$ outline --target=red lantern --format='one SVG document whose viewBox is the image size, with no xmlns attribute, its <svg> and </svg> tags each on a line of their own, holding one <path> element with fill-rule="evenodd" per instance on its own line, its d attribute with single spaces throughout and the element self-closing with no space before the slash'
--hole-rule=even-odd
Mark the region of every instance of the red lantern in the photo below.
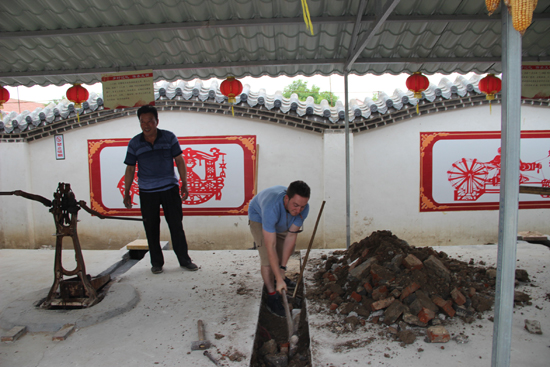
<svg viewBox="0 0 550 367">
<path fill-rule="evenodd" d="M 414 92 L 414 98 L 418 99 L 422 98 L 422 92 L 426 90 L 429 86 L 429 79 L 420 72 L 414 72 L 413 75 L 409 76 L 406 81 L 406 85 L 408 89 Z"/>
<path fill-rule="evenodd" d="M 422 92 L 426 90 L 429 86 L 429 79 L 420 72 L 414 72 L 413 75 L 409 76 L 406 81 L 406 87 L 414 93 L 414 98 L 418 99 L 422 98 Z M 417 102 L 416 109 L 417 114 L 419 114 L 419 105 Z"/>
<path fill-rule="evenodd" d="M 81 107 L 81 103 L 85 101 L 89 98 L 89 93 L 86 88 L 82 87 L 81 84 L 76 83 L 72 87 L 67 90 L 66 95 L 67 99 L 72 102 L 75 103 L 75 107 L 79 108 Z"/>
<path fill-rule="evenodd" d="M 481 92 L 486 93 L 486 99 L 490 101 L 495 99 L 495 94 L 501 91 L 501 84 L 502 86 L 501 80 L 493 74 L 488 74 L 487 76 L 480 80 L 478 86 Z"/>
<path fill-rule="evenodd" d="M 223 95 L 228 97 L 228 103 L 236 103 L 236 96 L 241 94 L 243 87 L 241 82 L 237 80 L 232 76 L 230 76 L 221 83 L 220 90 Z"/>
<path fill-rule="evenodd" d="M 4 108 L 3 104 L 9 101 L 10 97 L 9 91 L 2 86 L 1 88 L 0 86 L 0 109 L 2 109 Z"/>
</svg>

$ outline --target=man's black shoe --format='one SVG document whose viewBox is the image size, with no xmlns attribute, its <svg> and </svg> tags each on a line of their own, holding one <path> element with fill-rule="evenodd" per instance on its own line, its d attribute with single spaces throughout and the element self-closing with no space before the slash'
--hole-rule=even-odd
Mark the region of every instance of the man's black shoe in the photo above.
<svg viewBox="0 0 550 367">
<path fill-rule="evenodd" d="M 289 289 L 294 289 L 296 286 L 296 282 L 293 281 L 287 277 L 286 276 L 284 280 L 286 284 L 288 289 L 291 290 Z"/>
<path fill-rule="evenodd" d="M 183 264 L 181 264 L 181 267 L 185 268 L 190 271 L 196 271 L 198 270 L 198 266 L 191 261 L 188 262 Z"/>
<path fill-rule="evenodd" d="M 268 311 L 274 315 L 280 317 L 286 317 L 285 309 L 284 308 L 282 304 L 282 300 L 280 295 L 278 293 L 274 295 L 267 295 L 266 306 Z"/>
<path fill-rule="evenodd" d="M 159 274 L 163 272 L 163 271 L 162 267 L 157 266 L 153 266 L 151 269 L 152 273 L 155 274 Z"/>
</svg>

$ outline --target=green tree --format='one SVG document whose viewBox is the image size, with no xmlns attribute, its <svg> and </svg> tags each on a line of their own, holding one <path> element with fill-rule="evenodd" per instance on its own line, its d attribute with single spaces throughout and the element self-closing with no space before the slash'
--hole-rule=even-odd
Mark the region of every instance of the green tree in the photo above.
<svg viewBox="0 0 550 367">
<path fill-rule="evenodd" d="M 332 92 L 326 91 L 320 92 L 320 87 L 313 85 L 310 90 L 307 85 L 307 81 L 303 81 L 302 78 L 294 81 L 289 85 L 284 88 L 283 93 L 283 97 L 289 98 L 293 93 L 297 93 L 299 101 L 305 101 L 309 96 L 313 96 L 315 104 L 320 104 L 323 99 L 325 99 L 329 102 L 330 106 L 334 106 L 338 98 Z"/>
</svg>

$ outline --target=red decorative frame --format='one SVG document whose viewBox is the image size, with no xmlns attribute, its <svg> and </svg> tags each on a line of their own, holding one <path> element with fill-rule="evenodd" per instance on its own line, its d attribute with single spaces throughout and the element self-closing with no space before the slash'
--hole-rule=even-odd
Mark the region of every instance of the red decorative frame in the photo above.
<svg viewBox="0 0 550 367">
<path fill-rule="evenodd" d="M 420 132 L 420 187 L 419 208 L 420 212 L 453 211 L 494 210 L 499 210 L 499 202 L 477 202 L 471 201 L 463 202 L 441 203 L 437 202 L 433 197 L 433 149 L 436 142 L 443 140 L 465 140 L 488 139 L 501 139 L 501 133 L 492 131 L 483 131 L 479 132 Z M 550 208 L 550 201 L 546 200 L 532 201 L 519 201 L 519 209 L 531 209 Z M 521 131 L 521 139 L 540 138 L 550 138 L 550 131 L 541 130 Z"/>
<path fill-rule="evenodd" d="M 204 207 L 194 208 L 186 206 L 182 206 L 183 216 L 230 215 L 247 215 L 249 204 L 256 192 L 256 165 L 257 155 L 256 136 L 250 135 L 245 136 L 217 136 L 195 137 L 179 137 L 178 140 L 181 145 L 212 144 L 220 145 L 229 144 L 238 145 L 243 149 L 244 159 L 244 176 L 243 180 L 244 184 L 244 201 L 239 207 L 226 208 Z M 135 207 L 131 209 L 122 208 L 112 209 L 108 208 L 103 204 L 102 197 L 102 188 L 100 156 L 102 150 L 108 147 L 126 147 L 131 139 L 90 139 L 88 143 L 89 177 L 90 181 L 90 205 L 92 209 L 106 216 L 141 216 L 141 210 Z M 121 170 L 121 176 L 125 172 Z"/>
</svg>

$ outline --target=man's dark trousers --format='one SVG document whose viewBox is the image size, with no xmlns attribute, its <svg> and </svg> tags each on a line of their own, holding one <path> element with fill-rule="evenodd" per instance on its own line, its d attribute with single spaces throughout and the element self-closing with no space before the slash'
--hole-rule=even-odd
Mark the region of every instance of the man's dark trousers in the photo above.
<svg viewBox="0 0 550 367">
<path fill-rule="evenodd" d="M 190 262 L 191 260 L 188 254 L 188 247 L 182 222 L 183 217 L 182 213 L 181 200 L 178 186 L 172 188 L 164 191 L 154 192 L 140 192 L 140 204 L 144 226 L 148 243 L 151 261 L 152 266 L 161 267 L 164 265 L 164 259 L 160 243 L 160 206 L 162 205 L 164 215 L 170 231 L 172 246 L 180 265 L 184 265 Z"/>
</svg>

